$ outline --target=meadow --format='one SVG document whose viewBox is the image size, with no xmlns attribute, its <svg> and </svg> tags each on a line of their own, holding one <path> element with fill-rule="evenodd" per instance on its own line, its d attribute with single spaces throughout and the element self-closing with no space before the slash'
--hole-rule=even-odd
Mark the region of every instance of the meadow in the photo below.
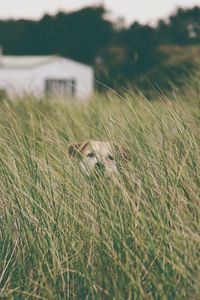
<svg viewBox="0 0 200 300">
<path fill-rule="evenodd" d="M 1 101 L 0 106 L 0 277 L 0 299 L 131 299 L 199 299 L 200 291 L 200 208 L 199 204 L 200 190 L 200 101 L 196 84 L 168 96 L 161 94 L 151 102 L 138 92 L 126 91 L 122 97 L 111 91 L 105 96 L 95 96 L 87 103 L 77 104 L 46 100 L 39 102 L 33 99 L 22 99 L 15 102 Z M 131 160 L 121 169 L 115 181 L 104 178 L 86 178 L 81 172 L 78 164 L 68 157 L 68 146 L 75 141 L 84 141 L 89 139 L 109 140 L 128 149 L 131 154 Z"/>
</svg>

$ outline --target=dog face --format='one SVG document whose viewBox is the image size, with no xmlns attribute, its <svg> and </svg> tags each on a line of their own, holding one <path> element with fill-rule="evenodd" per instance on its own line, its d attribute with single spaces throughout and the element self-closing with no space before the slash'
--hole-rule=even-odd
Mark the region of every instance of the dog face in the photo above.
<svg viewBox="0 0 200 300">
<path fill-rule="evenodd" d="M 118 157 L 125 160 L 129 159 L 128 156 L 128 152 L 123 149 L 122 148 L 120 152 L 118 147 L 112 145 L 108 142 L 95 141 L 92 141 L 81 144 L 74 144 L 69 146 L 69 154 L 71 157 L 75 157 L 79 159 L 81 168 L 85 174 L 89 175 L 93 173 L 105 175 L 109 177 L 114 174 L 118 173 L 116 158 L 116 154 L 118 153 Z"/>
</svg>

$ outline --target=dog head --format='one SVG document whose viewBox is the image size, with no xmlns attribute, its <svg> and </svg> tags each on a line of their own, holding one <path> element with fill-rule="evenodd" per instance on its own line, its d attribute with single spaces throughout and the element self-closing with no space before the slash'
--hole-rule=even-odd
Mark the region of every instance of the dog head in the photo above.
<svg viewBox="0 0 200 300">
<path fill-rule="evenodd" d="M 130 160 L 130 155 L 128 151 L 123 147 L 119 147 L 108 142 L 96 141 L 89 141 L 89 142 L 73 144 L 69 146 L 69 153 L 70 157 L 76 158 L 79 160 L 81 168 L 85 174 L 89 175 L 93 173 L 105 175 L 109 177 L 114 174 L 118 173 L 117 161 L 122 160 Z"/>
</svg>

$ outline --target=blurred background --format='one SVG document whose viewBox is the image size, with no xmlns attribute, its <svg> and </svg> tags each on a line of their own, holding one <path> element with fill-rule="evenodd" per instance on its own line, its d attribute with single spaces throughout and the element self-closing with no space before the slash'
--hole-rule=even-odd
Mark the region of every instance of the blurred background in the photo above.
<svg viewBox="0 0 200 300">
<path fill-rule="evenodd" d="M 135 86 L 147 91 L 153 86 L 165 90 L 171 89 L 172 84 L 180 87 L 183 82 L 181 78 L 187 76 L 198 70 L 198 62 L 200 65 L 200 0 L 154 0 L 150 1 L 146 0 L 134 1 L 129 0 L 117 1 L 112 0 L 98 1 L 81 0 L 73 1 L 56 0 L 52 1 L 46 0 L 6 0 L 0 0 L 0 42 L 2 55 L 50 55 L 54 54 L 75 60 L 93 67 L 95 71 L 96 90 L 104 91 L 105 87 L 113 88 L 117 90 Z"/>
</svg>

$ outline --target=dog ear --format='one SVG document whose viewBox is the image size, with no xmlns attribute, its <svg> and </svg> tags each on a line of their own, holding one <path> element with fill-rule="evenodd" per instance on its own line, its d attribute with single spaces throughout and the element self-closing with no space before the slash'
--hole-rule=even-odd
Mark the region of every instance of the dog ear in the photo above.
<svg viewBox="0 0 200 300">
<path fill-rule="evenodd" d="M 87 147 L 89 143 L 87 142 L 83 143 L 76 143 L 69 145 L 68 150 L 68 152 L 70 157 L 74 157 L 78 156 L 82 153 L 83 153 L 86 147 Z"/>
<path fill-rule="evenodd" d="M 121 160 L 130 161 L 131 159 L 131 154 L 130 152 L 126 147 L 122 146 L 114 145 L 114 149 L 116 153 L 117 158 L 119 158 Z"/>
</svg>

